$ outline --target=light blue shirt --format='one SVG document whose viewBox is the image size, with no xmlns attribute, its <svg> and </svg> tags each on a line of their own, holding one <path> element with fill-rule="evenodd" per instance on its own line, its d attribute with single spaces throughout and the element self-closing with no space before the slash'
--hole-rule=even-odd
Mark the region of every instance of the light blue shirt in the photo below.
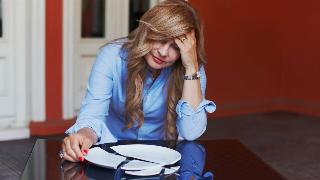
<svg viewBox="0 0 320 180">
<path fill-rule="evenodd" d="M 127 67 L 126 53 L 120 43 L 107 45 L 101 49 L 97 56 L 90 75 L 85 96 L 82 102 L 82 105 L 76 123 L 66 131 L 66 134 L 76 133 L 80 129 L 86 127 L 92 128 L 98 137 L 98 143 L 116 142 L 118 140 L 163 140 L 165 136 L 166 102 L 168 79 L 171 71 L 171 67 L 164 68 L 153 83 L 152 74 L 148 73 L 144 82 L 143 97 L 143 102 L 144 124 L 139 128 L 137 128 L 137 122 L 132 129 L 123 130 L 126 126 L 125 115 L 125 103 Z M 194 140 L 201 136 L 205 131 L 207 123 L 207 117 L 206 112 L 214 112 L 216 108 L 215 104 L 211 101 L 209 101 L 204 98 L 195 111 L 186 101 L 179 100 L 176 107 L 177 116 L 176 123 L 179 139 Z M 204 68 L 200 66 L 200 81 L 203 97 L 205 97 L 206 79 Z"/>
</svg>

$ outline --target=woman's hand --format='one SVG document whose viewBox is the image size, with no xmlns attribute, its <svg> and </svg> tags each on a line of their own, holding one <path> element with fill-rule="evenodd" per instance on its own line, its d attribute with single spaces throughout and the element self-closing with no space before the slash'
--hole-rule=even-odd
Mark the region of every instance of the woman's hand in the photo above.
<svg viewBox="0 0 320 180">
<path fill-rule="evenodd" d="M 178 37 L 174 39 L 175 43 L 176 43 L 180 50 L 182 63 L 186 70 L 186 75 L 190 75 L 198 71 L 197 51 L 196 44 L 196 39 L 194 30 L 191 30 L 190 32 L 182 36 Z"/>
<path fill-rule="evenodd" d="M 89 149 L 93 144 L 97 142 L 97 137 L 95 133 L 92 129 L 88 128 L 81 128 L 77 133 L 69 135 L 69 136 L 64 138 L 62 145 L 63 155 L 64 159 L 73 162 L 84 161 L 84 156 L 87 155 Z"/>
</svg>

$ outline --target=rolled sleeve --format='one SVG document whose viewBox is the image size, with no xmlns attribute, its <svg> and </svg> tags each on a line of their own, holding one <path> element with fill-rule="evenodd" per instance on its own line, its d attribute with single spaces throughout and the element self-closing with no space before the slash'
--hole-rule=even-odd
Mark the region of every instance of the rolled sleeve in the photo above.
<svg viewBox="0 0 320 180">
<path fill-rule="evenodd" d="M 196 110 L 194 110 L 188 102 L 181 100 L 179 100 L 176 110 L 178 116 L 177 121 L 177 126 L 179 137 L 180 139 L 193 140 L 197 139 L 198 138 L 203 134 L 206 129 L 207 121 L 207 117 L 206 113 L 208 112 L 211 113 L 215 111 L 216 107 L 216 105 L 211 101 L 207 100 L 203 100 L 198 106 Z"/>
<path fill-rule="evenodd" d="M 187 102 L 183 100 L 179 100 L 177 105 L 176 110 L 177 113 L 179 118 L 182 118 L 184 116 L 191 116 L 196 114 L 204 110 L 209 113 L 213 113 L 216 109 L 216 104 L 215 106 L 214 102 L 204 99 L 198 106 L 196 110 L 196 111 L 192 108 L 190 104 Z"/>
</svg>

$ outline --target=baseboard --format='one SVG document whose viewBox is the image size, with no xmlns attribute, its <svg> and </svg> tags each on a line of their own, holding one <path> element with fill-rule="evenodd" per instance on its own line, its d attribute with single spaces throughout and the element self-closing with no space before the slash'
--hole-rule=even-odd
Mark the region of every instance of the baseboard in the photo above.
<svg viewBox="0 0 320 180">
<path fill-rule="evenodd" d="M 30 137 L 30 132 L 29 128 L 25 127 L 27 128 L 12 128 L 0 129 L 0 141 L 16 140 L 19 139 L 25 139 Z"/>
<path fill-rule="evenodd" d="M 232 116 L 244 115 L 249 114 L 255 113 L 276 112 L 282 111 L 314 116 L 320 117 L 320 102 L 313 102 L 309 100 L 296 99 L 280 97 L 276 97 L 268 100 L 247 101 L 227 103 L 216 103 L 218 109 L 214 113 L 208 114 L 208 118 L 212 119 L 217 118 Z"/>
<path fill-rule="evenodd" d="M 65 131 L 75 123 L 75 119 L 72 119 L 68 120 L 56 120 L 52 121 L 36 122 L 31 122 L 29 126 L 30 127 L 31 135 L 34 136 L 42 136 L 55 135 L 59 135 L 64 134 Z"/>
</svg>

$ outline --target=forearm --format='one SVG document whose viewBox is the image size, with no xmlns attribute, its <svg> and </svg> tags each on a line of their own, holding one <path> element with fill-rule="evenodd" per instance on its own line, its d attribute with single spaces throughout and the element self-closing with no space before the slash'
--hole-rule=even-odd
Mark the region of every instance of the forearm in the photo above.
<svg viewBox="0 0 320 180">
<path fill-rule="evenodd" d="M 184 95 L 189 95 L 187 96 L 192 98 L 187 101 L 183 98 L 178 101 L 176 109 L 177 115 L 177 127 L 179 135 L 181 139 L 192 140 L 196 139 L 202 135 L 206 128 L 207 122 L 207 112 L 211 113 L 215 111 L 216 107 L 212 101 L 205 99 L 206 76 L 205 74 L 204 67 L 201 65 L 199 69 L 200 73 L 200 80 L 184 80 L 187 81 L 195 81 L 195 84 L 200 82 L 201 93 L 197 92 L 189 87 L 185 88 L 185 86 L 183 91 L 187 91 L 191 90 L 190 94 L 185 93 Z M 198 98 L 201 99 L 197 105 L 191 105 L 190 101 L 192 101 Z M 194 73 L 193 71 L 190 73 Z M 200 94 L 200 98 L 199 98 L 199 94 Z M 196 106 L 196 108 L 192 107 Z"/>
<path fill-rule="evenodd" d="M 194 110 L 196 110 L 196 109 L 201 101 L 202 101 L 203 97 L 201 90 L 200 82 L 200 78 L 196 80 L 184 80 L 183 90 L 182 93 L 182 97 L 181 99 L 187 102 L 191 105 Z M 189 75 L 193 74 L 199 70 L 197 65 L 193 66 L 195 67 L 190 68 L 186 68 L 186 75 Z"/>
</svg>

